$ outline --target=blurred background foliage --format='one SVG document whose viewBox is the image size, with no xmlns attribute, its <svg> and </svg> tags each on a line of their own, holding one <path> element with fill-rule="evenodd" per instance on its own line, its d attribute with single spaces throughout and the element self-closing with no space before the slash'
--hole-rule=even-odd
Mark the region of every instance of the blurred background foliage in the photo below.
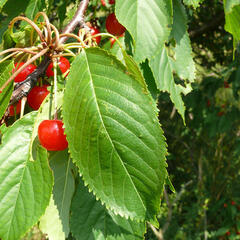
<svg viewBox="0 0 240 240">
<path fill-rule="evenodd" d="M 177 193 L 173 193 L 166 187 L 163 198 L 162 211 L 159 215 L 160 229 L 159 239 L 185 239 L 189 240 L 204 239 L 240 239 L 240 156 L 240 103 L 239 98 L 240 76 L 240 61 L 238 48 L 234 55 L 232 36 L 223 29 L 225 23 L 223 5 L 222 1 L 204 1 L 196 10 L 188 8 L 189 30 L 197 71 L 197 76 L 191 93 L 183 98 L 186 105 L 186 127 L 166 94 L 159 94 L 159 107 L 160 111 L 159 118 L 164 130 L 168 145 L 168 170 L 173 184 Z M 157 239 L 150 231 L 147 235 L 148 239 Z"/>
</svg>

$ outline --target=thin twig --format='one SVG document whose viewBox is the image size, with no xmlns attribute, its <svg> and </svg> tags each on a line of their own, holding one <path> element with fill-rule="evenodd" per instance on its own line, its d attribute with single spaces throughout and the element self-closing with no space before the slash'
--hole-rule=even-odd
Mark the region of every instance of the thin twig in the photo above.
<svg viewBox="0 0 240 240">
<path fill-rule="evenodd" d="M 0 92 L 2 92 L 5 87 L 15 78 L 18 74 L 30 64 L 40 57 L 44 55 L 48 52 L 49 49 L 47 48 L 45 49 L 44 49 L 40 52 L 34 56 L 28 61 L 25 63 L 16 71 L 11 76 L 3 85 L 0 89 Z"/>
</svg>

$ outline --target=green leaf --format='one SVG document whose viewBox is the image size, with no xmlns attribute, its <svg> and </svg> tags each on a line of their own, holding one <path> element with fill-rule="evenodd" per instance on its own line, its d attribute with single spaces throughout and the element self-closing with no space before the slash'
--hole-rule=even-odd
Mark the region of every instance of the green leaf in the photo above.
<svg viewBox="0 0 240 240">
<path fill-rule="evenodd" d="M 76 240 L 92 240 L 96 239 L 109 240 L 133 240 L 142 239 L 145 232 L 145 223 L 137 222 L 132 221 L 116 215 L 112 212 L 106 209 L 106 207 L 101 204 L 100 201 L 96 201 L 95 197 L 90 193 L 88 191 L 87 187 L 84 186 L 81 179 L 77 189 L 77 191 L 73 199 L 71 211 L 72 213 L 71 217 L 70 222 L 71 231 Z"/>
<path fill-rule="evenodd" d="M 28 5 L 28 2 L 30 1 L 24 1 L 8 0 L 4 6 L 2 10 L 2 13 L 3 11 L 5 16 L 6 14 L 6 19 L 5 17 L 4 21 L 1 21 L 0 26 L 0 42 L 2 41 L 2 37 L 5 31 L 6 31 L 10 21 L 15 17 L 21 14 L 22 13 L 24 13 Z"/>
<path fill-rule="evenodd" d="M 149 66 L 149 61 L 147 60 L 140 65 L 141 66 L 141 70 L 143 74 L 145 81 L 147 85 L 148 89 L 152 96 L 155 101 L 159 100 L 158 99 L 159 91 L 157 88 L 155 80 L 153 76 L 153 74 Z"/>
<path fill-rule="evenodd" d="M 61 222 L 58 210 L 55 204 L 54 203 L 53 197 L 51 196 L 50 202 L 47 208 L 46 209 L 45 214 L 40 218 L 40 222 L 39 227 L 42 232 L 48 235 L 48 239 L 51 240 L 65 240 L 65 235 L 63 231 L 63 229 L 62 222 Z"/>
<path fill-rule="evenodd" d="M 170 33 L 170 27 L 172 23 L 172 0 L 144 0 L 146 1 L 138 0 L 133 0 L 129 1 L 123 0 L 117 0 L 115 8 L 116 15 L 121 24 L 123 24 L 127 29 L 129 31 L 135 42 L 135 52 L 134 57 L 137 62 L 141 62 L 155 54 L 158 50 L 159 46 L 163 45 L 166 40 L 167 40 Z"/>
<path fill-rule="evenodd" d="M 110 49 L 110 52 L 113 54 L 121 61 L 123 60 L 123 56 L 122 51 L 120 47 L 116 41 Z M 119 37 L 118 39 L 120 42 L 123 48 L 124 50 L 125 48 L 125 44 L 124 37 Z"/>
<path fill-rule="evenodd" d="M 8 0 L 0 0 L 0 10 L 1 10 Z"/>
<path fill-rule="evenodd" d="M 49 202 L 53 183 L 53 179 L 51 171 L 49 168 L 47 157 L 47 151 L 37 144 L 36 149 L 36 160 L 33 162 L 29 161 L 30 141 L 33 128 L 33 123 L 37 113 L 33 112 L 26 115 L 21 119 L 17 121 L 4 133 L 2 143 L 0 146 L 0 238 L 3 240 L 14 240 L 18 239 L 30 228 L 36 223 L 45 210 Z"/>
<path fill-rule="evenodd" d="M 173 102 L 180 115 L 182 116 L 184 123 L 185 121 L 185 108 L 184 103 L 181 96 L 182 93 L 186 95 L 188 93 L 192 90 L 191 85 L 186 83 L 186 87 L 183 86 L 175 83 L 172 71 L 173 71 L 170 63 L 171 61 L 168 56 L 165 48 L 164 46 L 161 50 L 161 54 L 156 55 L 155 57 L 150 60 L 150 66 L 152 70 L 156 83 L 157 87 L 160 91 L 167 92 L 170 94 L 171 101 Z"/>
<path fill-rule="evenodd" d="M 68 236 L 69 232 L 69 215 L 71 202 L 72 198 L 75 188 L 75 182 L 71 170 L 73 166 L 69 155 L 66 149 L 65 151 L 51 152 L 49 159 L 51 168 L 52 168 L 54 175 L 54 180 L 53 195 L 54 201 L 58 209 L 59 215 L 63 226 L 63 230 L 65 234 L 66 238 Z"/>
<path fill-rule="evenodd" d="M 232 34 L 234 39 L 234 49 L 236 48 L 236 44 L 240 41 L 240 1 L 238 0 L 224 0 L 225 21 L 225 30 Z"/>
<path fill-rule="evenodd" d="M 136 79 L 142 87 L 146 94 L 148 93 L 147 86 L 140 70 L 138 66 L 131 56 L 128 55 L 125 50 L 122 49 L 122 53 L 125 63 L 128 73 Z"/>
<path fill-rule="evenodd" d="M 238 5 L 240 5 L 240 0 L 224 0 L 224 7 L 225 13 L 229 14 L 230 13 L 231 13 L 234 7 Z"/>
<path fill-rule="evenodd" d="M 159 212 L 160 199 L 166 174 L 165 164 L 166 146 L 162 130 L 158 121 L 158 111 L 154 102 L 149 94 L 142 90 L 142 86 L 126 72 L 126 68 L 113 56 L 98 48 L 85 49 L 73 62 L 66 86 L 63 107 L 63 118 L 71 155 L 86 183 L 98 198 L 109 208 L 120 215 L 140 220 L 151 219 Z"/>
<path fill-rule="evenodd" d="M 43 11 L 43 10 L 46 6 L 45 4 L 45 0 L 29 0 L 28 3 L 27 7 L 25 11 L 25 15 L 29 18 L 33 20 L 35 16 L 38 12 Z"/>
<path fill-rule="evenodd" d="M 173 0 L 174 5 L 173 20 L 172 36 L 175 40 L 176 45 L 173 49 L 174 53 L 173 59 L 171 59 L 171 61 L 172 69 L 177 73 L 180 78 L 185 80 L 187 79 L 191 82 L 193 82 L 195 78 L 195 66 L 192 55 L 192 50 L 188 32 L 187 29 L 187 18 L 186 13 L 184 7 L 179 0 Z"/>
<path fill-rule="evenodd" d="M 191 6 L 195 8 L 197 8 L 202 1 L 203 3 L 203 0 L 183 0 L 184 4 L 190 7 Z"/>
<path fill-rule="evenodd" d="M 5 112 L 7 108 L 12 94 L 13 88 L 13 82 L 12 82 L 4 89 L 2 93 L 0 93 L 0 119 L 1 119 Z M 0 86 L 1 86 L 8 80 L 11 75 L 12 70 L 14 66 L 12 61 L 6 61 L 0 64 Z"/>
</svg>

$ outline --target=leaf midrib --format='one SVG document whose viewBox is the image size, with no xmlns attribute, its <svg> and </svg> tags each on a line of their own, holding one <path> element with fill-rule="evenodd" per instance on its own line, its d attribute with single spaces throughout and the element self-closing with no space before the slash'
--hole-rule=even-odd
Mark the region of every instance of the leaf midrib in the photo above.
<svg viewBox="0 0 240 240">
<path fill-rule="evenodd" d="M 86 61 L 87 68 L 90 76 L 90 84 L 92 88 L 93 93 L 96 104 L 98 115 L 99 113 L 100 120 L 104 129 L 111 144 L 113 149 L 114 149 L 120 161 L 122 166 L 126 173 L 126 174 L 130 180 L 136 193 L 142 204 L 144 209 L 146 210 L 146 208 L 132 180 L 131 177 L 122 161 L 121 162 L 121 157 L 120 157 L 118 152 L 116 148 L 115 147 L 114 143 L 113 143 L 105 126 L 104 122 L 102 118 L 101 113 L 96 96 L 95 88 L 94 87 L 92 75 L 89 64 L 87 63 L 89 62 L 88 59 L 86 52 L 83 53 L 85 53 Z"/>
</svg>

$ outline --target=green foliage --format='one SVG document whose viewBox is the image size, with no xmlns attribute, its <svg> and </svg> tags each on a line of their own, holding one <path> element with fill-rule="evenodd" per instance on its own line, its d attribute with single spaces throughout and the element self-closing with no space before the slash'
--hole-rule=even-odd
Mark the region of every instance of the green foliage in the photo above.
<svg viewBox="0 0 240 240">
<path fill-rule="evenodd" d="M 6 110 L 10 100 L 13 88 L 13 84 L 9 84 L 3 91 L 0 95 L 0 117 L 1 119 Z M 8 61 L 0 64 L 0 85 L 3 85 L 10 76 L 11 70 L 12 72 L 13 66 L 14 66 L 12 61 Z"/>
<path fill-rule="evenodd" d="M 155 55 L 164 44 L 168 37 L 170 33 L 172 20 L 172 2 L 169 0 L 158 1 L 156 0 L 150 0 L 144 1 L 136 0 L 130 1 L 118 0 L 116 3 L 116 15 L 119 20 L 127 29 L 130 33 L 135 43 L 135 52 L 134 57 L 137 62 L 143 62 L 146 58 L 150 58 Z"/>
<path fill-rule="evenodd" d="M 59 214 L 59 216 L 63 226 L 63 233 L 64 231 L 66 237 L 68 236 L 70 231 L 69 226 L 69 221 L 70 207 L 73 194 L 75 190 L 75 182 L 74 177 L 72 173 L 73 165 L 71 161 L 71 159 L 67 151 L 65 150 L 66 151 L 52 152 L 49 158 L 51 169 L 53 170 L 54 176 L 55 182 L 54 180 L 53 195 L 53 199 L 55 204 L 56 204 Z"/>
<path fill-rule="evenodd" d="M 29 149 L 34 120 L 36 113 L 34 112 L 27 115 L 13 125 L 4 133 L 1 147 L 0 148 L 0 187 L 0 235 L 2 239 L 11 240 L 19 239 L 27 230 L 35 224 L 43 213 L 49 202 L 52 186 L 53 178 L 47 160 L 47 151 L 37 144 L 36 149 L 36 159 L 33 163 L 29 159 L 31 149 Z"/>
<path fill-rule="evenodd" d="M 72 208 L 73 213 L 71 217 L 71 227 L 74 237 L 78 240 L 83 240 L 102 239 L 111 240 L 115 239 L 120 240 L 122 239 L 127 240 L 133 240 L 142 239 L 145 232 L 145 224 L 126 219 L 118 215 L 116 215 L 111 211 L 107 210 L 106 207 L 101 204 L 100 201 L 97 201 L 92 193 L 89 193 L 87 187 L 85 187 L 81 178 L 77 187 L 77 191 L 73 199 Z M 83 227 L 79 229 L 79 223 Z"/>
<path fill-rule="evenodd" d="M 137 81 L 126 74 L 126 69 L 112 56 L 97 48 L 92 48 L 82 52 L 72 63 L 71 71 L 66 86 L 63 108 L 63 118 L 66 129 L 70 152 L 84 179 L 96 196 L 104 202 L 106 206 L 122 216 L 134 218 L 139 220 L 152 219 L 158 212 L 164 179 L 166 175 L 165 164 L 166 147 L 162 131 L 157 120 L 157 110 L 151 98 L 142 90 L 141 86 Z M 83 73 L 80 77 L 78 73 L 79 69 Z"/>
<path fill-rule="evenodd" d="M 45 214 L 40 218 L 40 222 L 39 226 L 40 230 L 48 236 L 49 240 L 53 240 L 56 239 L 61 240 L 65 240 L 66 235 L 65 234 L 63 231 L 63 225 L 60 219 L 59 211 L 58 211 L 57 207 L 54 202 L 52 195 L 50 201 L 50 202 L 46 209 Z"/>
</svg>

